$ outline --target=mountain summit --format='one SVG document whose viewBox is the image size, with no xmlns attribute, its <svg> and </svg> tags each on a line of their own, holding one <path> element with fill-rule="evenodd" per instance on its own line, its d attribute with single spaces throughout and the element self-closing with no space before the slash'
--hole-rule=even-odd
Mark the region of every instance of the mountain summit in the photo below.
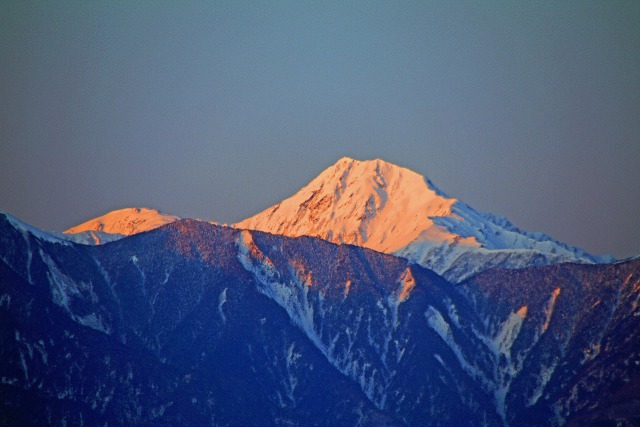
<svg viewBox="0 0 640 427">
<path fill-rule="evenodd" d="M 68 229 L 63 233 L 68 234 L 73 234 L 91 231 L 102 232 L 112 234 L 118 234 L 127 236 L 154 229 L 180 219 L 178 216 L 160 213 L 158 210 L 145 208 L 126 208 L 124 209 L 116 210 Z"/>
<path fill-rule="evenodd" d="M 379 160 L 359 161 L 345 157 L 327 169 L 293 196 L 260 213 L 237 224 L 238 228 L 253 229 L 290 236 L 304 235 L 318 237 L 338 243 L 346 243 L 365 247 L 382 252 L 393 253 L 417 240 L 438 243 L 444 242 L 476 247 L 482 244 L 473 236 L 463 237 L 450 231 L 436 222 L 435 218 L 456 217 L 453 208 L 457 201 L 445 195 L 426 179 L 413 171 Z"/>
<path fill-rule="evenodd" d="M 121 238 L 142 232 L 149 231 L 180 219 L 178 216 L 164 214 L 155 209 L 141 208 L 126 208 L 113 211 L 70 228 L 62 233 L 58 232 L 52 232 L 51 234 L 59 238 L 82 244 L 97 245 L 117 240 Z"/>
<path fill-rule="evenodd" d="M 612 261 L 591 255 L 583 250 L 558 241 L 544 234 L 523 231 L 504 218 L 477 211 L 459 200 L 449 197 L 423 176 L 408 169 L 380 160 L 360 161 L 344 157 L 317 177 L 291 197 L 256 215 L 235 224 L 235 228 L 255 230 L 292 237 L 307 236 L 321 238 L 334 243 L 355 245 L 406 258 L 422 266 L 432 269 L 453 282 L 458 282 L 472 275 L 490 268 L 519 268 L 569 262 L 593 263 Z M 56 236 L 79 243 L 99 244 L 153 229 L 178 220 L 178 216 L 162 214 L 156 210 L 141 208 L 128 208 L 115 211 L 73 227 Z"/>
<path fill-rule="evenodd" d="M 458 281 L 476 272 L 493 267 L 513 268 L 570 261 L 592 263 L 600 260 L 582 250 L 557 241 L 542 233 L 532 233 L 521 230 L 506 219 L 477 211 L 456 199 L 448 197 L 426 178 L 408 169 L 380 160 L 360 161 L 344 157 L 291 197 L 252 217 L 234 225 L 238 228 L 257 230 L 294 237 L 305 235 L 324 239 L 336 243 L 352 244 L 404 257 L 447 276 L 450 280 Z"/>
</svg>

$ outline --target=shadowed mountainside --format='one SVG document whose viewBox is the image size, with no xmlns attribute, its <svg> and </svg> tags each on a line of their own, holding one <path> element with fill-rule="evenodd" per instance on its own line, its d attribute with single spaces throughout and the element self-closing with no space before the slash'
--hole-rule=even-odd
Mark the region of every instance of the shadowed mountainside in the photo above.
<svg viewBox="0 0 640 427">
<path fill-rule="evenodd" d="M 0 217 L 0 312 L 2 316 L 0 360 L 0 421 L 6 424 L 151 425 L 199 424 L 218 425 L 553 425 L 589 422 L 638 422 L 640 414 L 637 396 L 640 374 L 640 261 L 603 265 L 558 264 L 550 267 L 487 271 L 455 286 L 431 271 L 399 258 L 348 245 L 338 245 L 310 237 L 291 238 L 184 220 L 100 246 L 75 245 L 41 233 L 5 214 Z"/>
</svg>

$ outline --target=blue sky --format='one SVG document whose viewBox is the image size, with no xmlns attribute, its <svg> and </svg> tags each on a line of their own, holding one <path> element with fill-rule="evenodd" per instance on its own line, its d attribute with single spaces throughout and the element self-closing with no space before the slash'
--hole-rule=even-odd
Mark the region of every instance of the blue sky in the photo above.
<svg viewBox="0 0 640 427">
<path fill-rule="evenodd" d="M 42 229 L 61 230 L 119 207 L 144 206 L 187 217 L 232 222 L 248 217 L 292 194 L 343 155 L 363 159 L 382 158 L 428 176 L 440 189 L 480 210 L 505 216 L 524 229 L 543 232 L 592 252 L 627 256 L 640 254 L 640 1 L 490 2 L 312 2 L 276 1 L 254 2 L 55 2 L 3 1 L 0 10 L 0 208 Z"/>
</svg>

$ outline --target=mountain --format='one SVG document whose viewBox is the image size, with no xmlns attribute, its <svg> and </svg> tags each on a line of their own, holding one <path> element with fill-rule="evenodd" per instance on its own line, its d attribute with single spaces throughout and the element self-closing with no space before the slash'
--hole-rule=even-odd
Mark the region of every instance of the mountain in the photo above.
<svg viewBox="0 0 640 427">
<path fill-rule="evenodd" d="M 369 425 L 462 425 L 638 425 L 640 417 L 640 259 L 610 264 L 561 264 L 512 270 L 487 270 L 454 286 L 436 273 L 406 260 L 357 246 L 335 244 L 314 237 L 290 237 L 224 227 L 193 220 L 181 220 L 101 246 L 78 245 L 49 236 L 8 215 L 0 214 L 0 423 L 4 425 Z"/>
<path fill-rule="evenodd" d="M 379 160 L 359 161 L 345 157 L 327 169 L 293 196 L 254 216 L 234 224 L 236 228 L 262 231 L 292 237 L 305 236 L 318 237 L 335 243 L 356 245 L 405 258 L 437 272 L 456 284 L 479 272 L 493 268 L 518 268 L 569 262 L 593 263 L 612 262 L 611 258 L 594 256 L 583 250 L 558 241 L 542 233 L 533 233 L 521 230 L 504 218 L 477 211 L 460 201 L 447 196 L 426 178 L 410 170 Z M 151 230 L 180 218 L 144 208 L 128 208 L 111 212 L 55 235 L 81 244 L 99 244 L 117 240 L 125 236 Z"/>
<path fill-rule="evenodd" d="M 145 208 L 125 208 L 118 210 L 112 211 L 106 214 L 65 230 L 64 234 L 73 234 L 88 231 L 92 231 L 103 232 L 113 234 L 119 234 L 127 236 L 142 232 L 151 230 L 180 219 L 178 216 L 160 213 L 158 210 Z"/>
<path fill-rule="evenodd" d="M 557 241 L 542 233 L 531 233 L 519 229 L 506 219 L 477 211 L 456 199 L 448 197 L 429 180 L 410 170 L 380 160 L 358 161 L 345 157 L 324 171 L 307 185 L 291 197 L 252 217 L 235 224 L 237 228 L 263 231 L 293 237 L 306 235 L 320 238 L 336 243 L 352 244 L 403 257 L 429 268 L 456 282 L 486 269 L 498 267 L 515 268 L 564 262 L 578 262 L 589 263 L 605 261 L 582 250 Z"/>
<path fill-rule="evenodd" d="M 145 208 L 127 208 L 116 210 L 68 229 L 63 233 L 71 236 L 75 235 L 86 236 L 90 238 L 79 243 L 93 243 L 98 244 L 104 239 L 114 240 L 123 236 L 127 236 L 151 230 L 180 219 L 180 217 L 161 213 L 157 210 Z"/>
</svg>

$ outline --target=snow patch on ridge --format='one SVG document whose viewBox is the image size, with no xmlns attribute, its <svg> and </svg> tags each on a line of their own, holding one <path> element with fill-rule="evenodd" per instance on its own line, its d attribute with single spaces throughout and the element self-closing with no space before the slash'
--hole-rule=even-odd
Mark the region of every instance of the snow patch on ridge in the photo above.
<svg viewBox="0 0 640 427">
<path fill-rule="evenodd" d="M 551 319 L 557 298 L 560 293 L 560 288 L 556 288 L 553 292 L 548 302 L 544 309 L 545 320 L 543 324 L 541 329 L 541 333 L 544 333 L 548 329 Z"/>
<path fill-rule="evenodd" d="M 416 283 L 410 268 L 407 268 L 400 278 L 400 286 L 398 298 L 398 302 L 404 302 L 409 296 L 415 287 Z"/>
<path fill-rule="evenodd" d="M 110 328 L 104 324 L 103 319 L 94 312 L 81 316 L 74 312 L 71 307 L 71 300 L 77 298 L 88 297 L 92 303 L 98 303 L 98 296 L 93 292 L 93 288 L 91 283 L 84 283 L 76 284 L 73 279 L 69 277 L 60 270 L 54 260 L 41 250 L 38 251 L 41 258 L 48 267 L 47 276 L 51 285 L 51 289 L 52 299 L 55 304 L 65 309 L 72 319 L 80 324 L 108 334 L 112 331 Z M 77 287 L 82 286 L 82 291 Z"/>
<path fill-rule="evenodd" d="M 456 357 L 461 366 L 472 378 L 481 379 L 483 384 L 487 383 L 486 379 L 479 369 L 467 361 L 459 345 L 455 341 L 452 330 L 449 324 L 438 310 L 432 306 L 429 306 L 424 314 L 428 324 L 440 337 L 449 347 Z"/>
<path fill-rule="evenodd" d="M 54 235 L 40 230 L 16 218 L 9 214 L 5 213 L 1 213 L 15 229 L 19 230 L 23 235 L 26 241 L 28 239 L 28 235 L 32 235 L 38 239 L 52 243 L 64 245 L 69 245 L 71 244 L 64 239 L 61 239 Z"/>
<path fill-rule="evenodd" d="M 105 232 L 88 230 L 89 231 L 85 231 L 71 234 L 67 233 L 55 232 L 50 233 L 57 238 L 79 244 L 90 245 L 100 245 L 121 239 L 127 236 L 123 234 L 115 233 L 109 233 Z"/>
<path fill-rule="evenodd" d="M 225 323 L 226 323 L 227 318 L 223 311 L 223 306 L 227 301 L 227 289 L 229 288 L 224 288 L 224 289 L 220 294 L 218 300 L 219 300 L 218 304 L 218 308 L 219 314 L 224 324 Z"/>
<path fill-rule="evenodd" d="M 236 243 L 238 250 L 238 259 L 246 270 L 252 273 L 257 280 L 259 291 L 275 301 L 287 311 L 290 317 L 320 349 L 324 348 L 319 334 L 315 329 L 313 320 L 314 308 L 309 299 L 309 287 L 300 281 L 288 284 L 280 282 L 280 276 L 273 263 L 256 245 L 250 232 L 245 230 L 240 233 Z"/>
<path fill-rule="evenodd" d="M 506 355 L 509 359 L 511 355 L 511 348 L 521 329 L 523 322 L 527 315 L 528 309 L 526 305 L 521 307 L 518 311 L 511 313 L 507 319 L 503 324 L 497 335 L 490 342 L 490 347 L 494 352 L 494 354 Z"/>
</svg>

